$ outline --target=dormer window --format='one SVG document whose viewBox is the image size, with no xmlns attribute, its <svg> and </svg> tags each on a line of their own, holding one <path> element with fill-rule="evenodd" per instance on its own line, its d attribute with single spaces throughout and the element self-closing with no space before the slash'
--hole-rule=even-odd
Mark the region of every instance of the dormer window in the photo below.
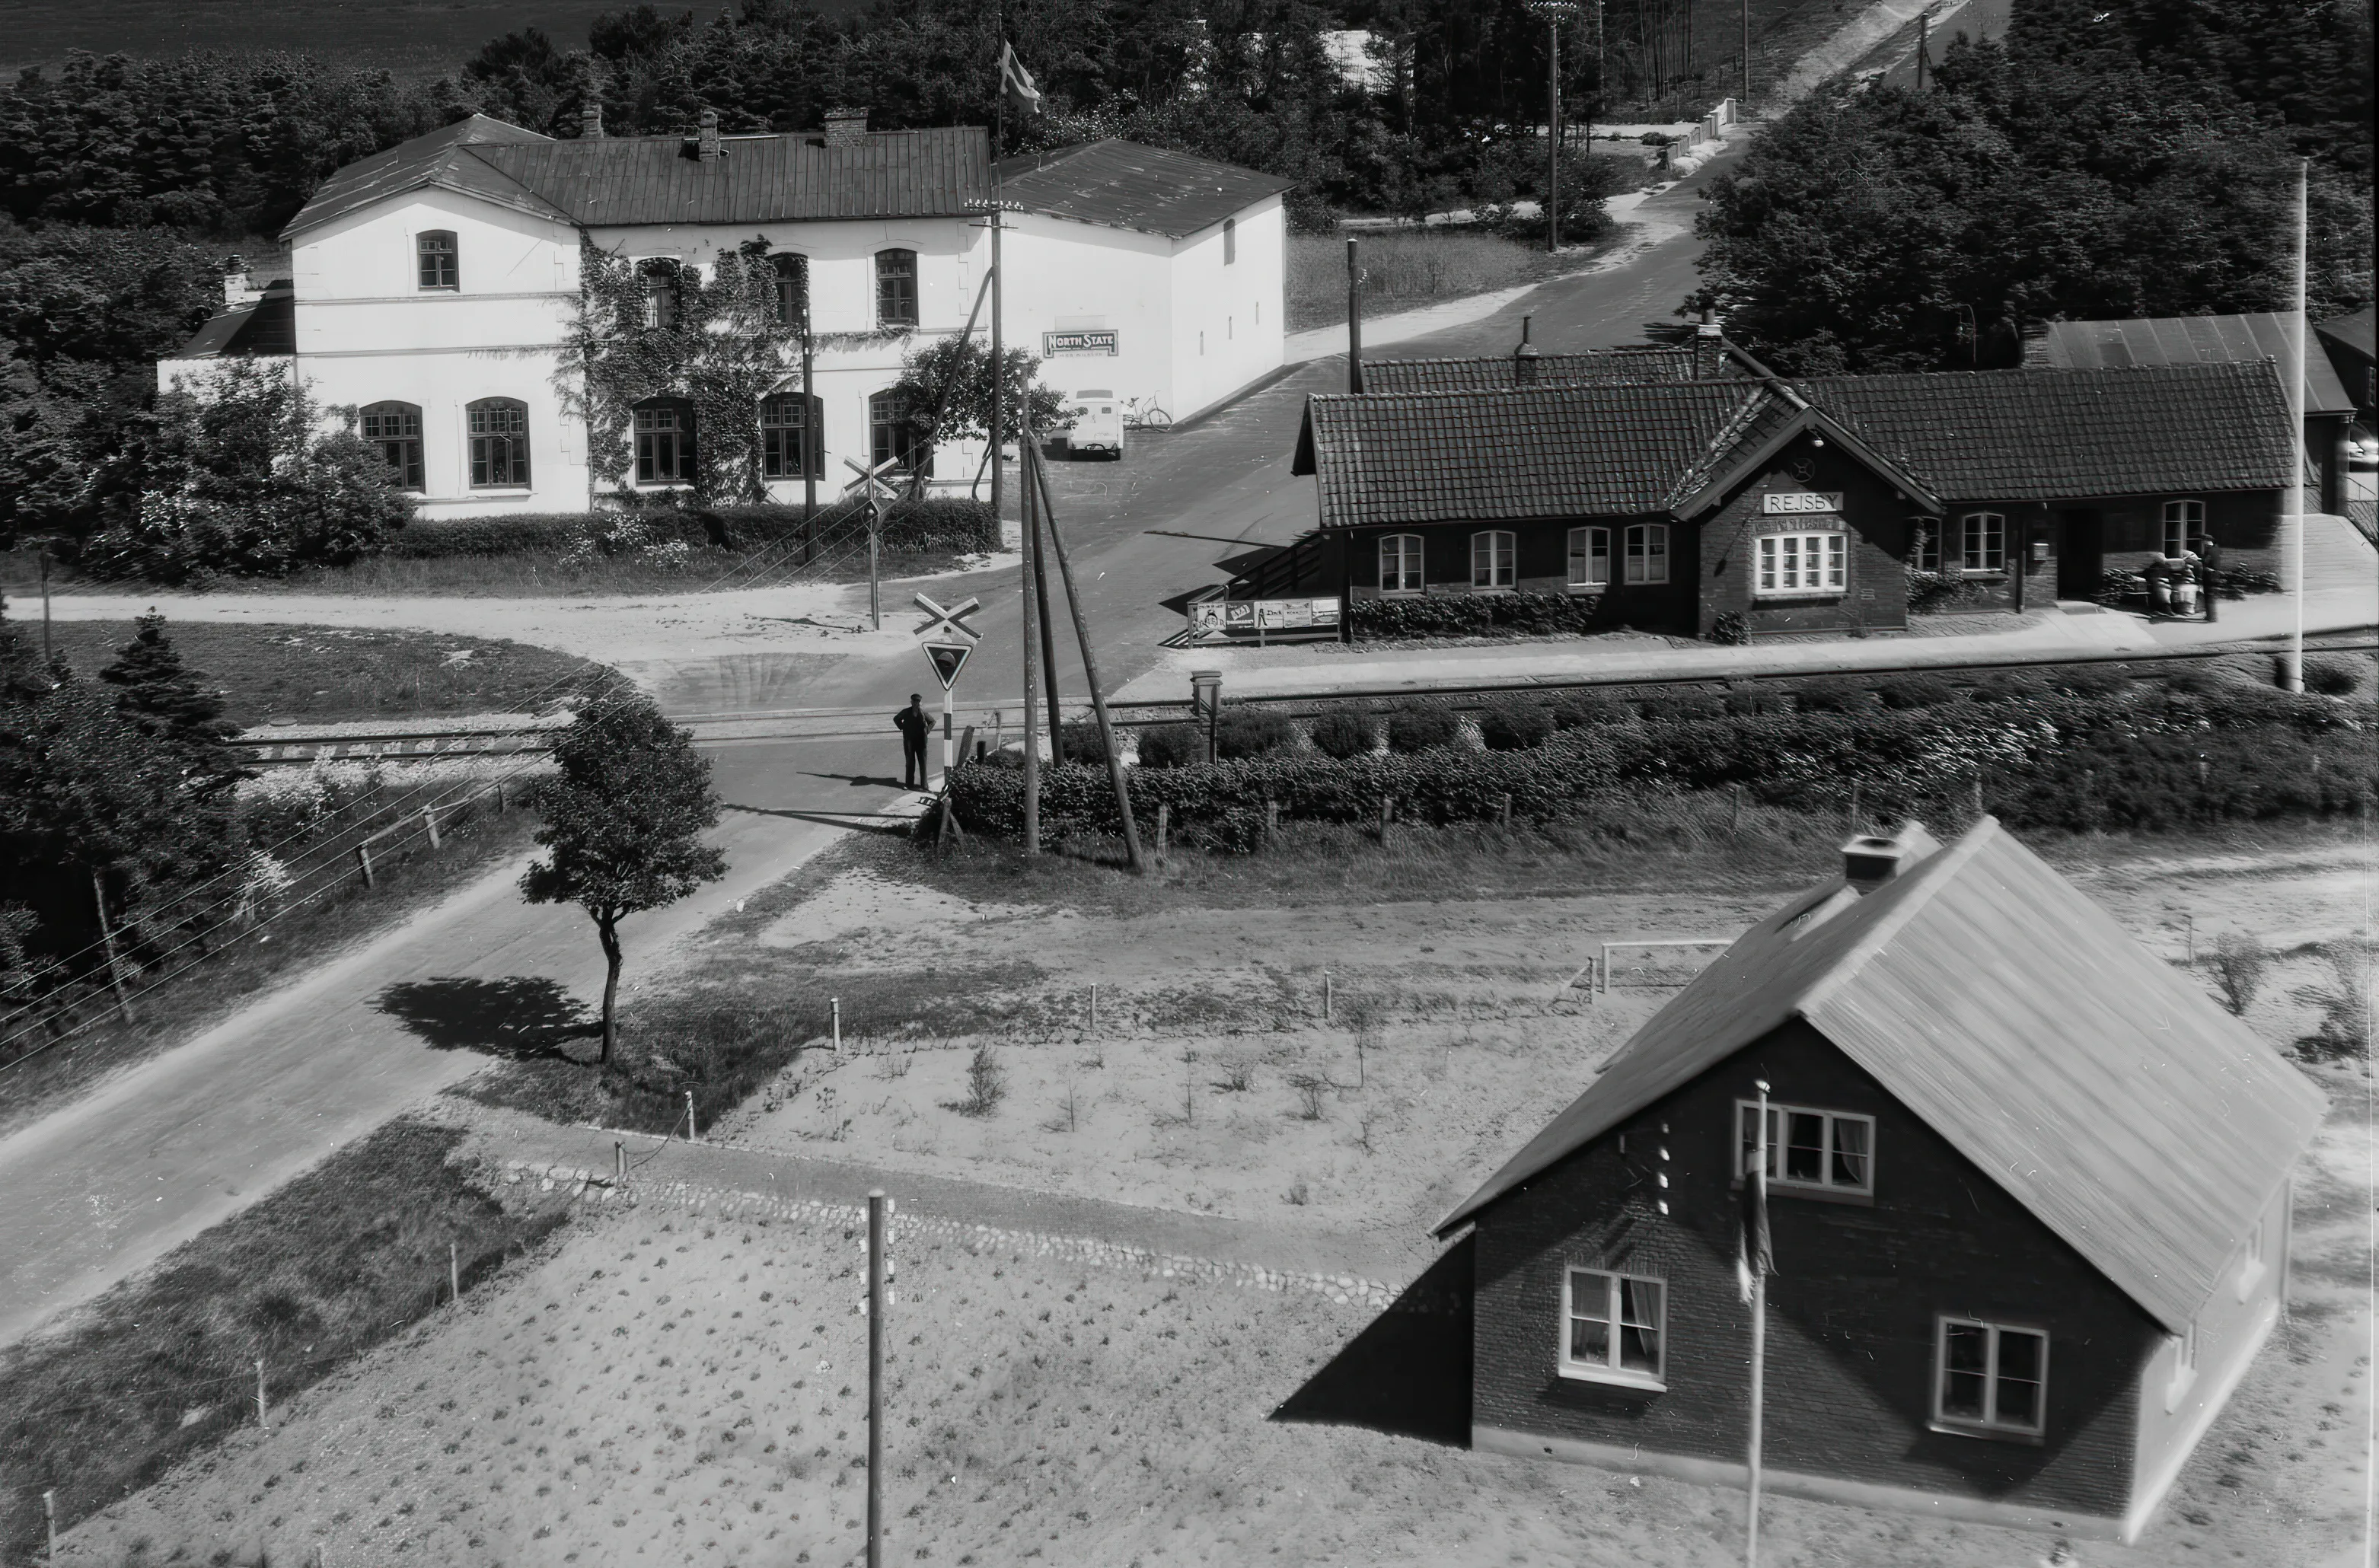
<svg viewBox="0 0 2379 1568">
<path fill-rule="evenodd" d="M 458 291 L 460 285 L 457 237 L 452 231 L 432 231 L 420 234 L 417 240 L 418 288 L 424 291 Z"/>
</svg>

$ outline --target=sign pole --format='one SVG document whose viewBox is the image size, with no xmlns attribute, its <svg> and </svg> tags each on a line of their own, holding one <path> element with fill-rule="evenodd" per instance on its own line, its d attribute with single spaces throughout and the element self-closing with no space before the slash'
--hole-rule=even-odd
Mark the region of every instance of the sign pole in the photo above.
<svg viewBox="0 0 2379 1568">
<path fill-rule="evenodd" d="M 882 627 L 879 571 L 879 555 L 881 512 L 877 499 L 871 492 L 868 501 L 868 546 L 870 612 L 873 629 L 880 631 Z"/>
<path fill-rule="evenodd" d="M 1047 493 L 1045 469 L 1036 447 L 1032 458 L 1034 478 L 1042 488 L 1041 497 L 1048 520 L 1048 537 L 1058 567 L 1084 665 L 1085 678 L 1111 784 L 1117 798 L 1129 865 L 1136 874 L 1148 870 L 1132 813 L 1128 778 L 1117 745 L 1109 712 L 1100 686 L 1096 659 L 1079 591 Z"/>
<path fill-rule="evenodd" d="M 945 684 L 942 703 L 941 747 L 944 780 L 946 787 L 953 766 L 953 699 L 951 686 Z"/>
<path fill-rule="evenodd" d="M 883 1405 L 884 1331 L 886 1286 L 887 1196 L 881 1188 L 871 1190 L 867 1199 L 868 1245 L 868 1402 L 866 1537 L 865 1561 L 868 1568 L 882 1568 Z"/>
<path fill-rule="evenodd" d="M 1752 1257 L 1752 1333 L 1749 1379 L 1750 1416 L 1747 1460 L 1747 1504 L 1746 1568 L 1757 1568 L 1759 1508 L 1762 1478 L 1765 1338 L 1766 1260 L 1756 1245 L 1748 1244 Z M 1758 1208 L 1764 1224 L 1768 1155 L 1768 1084 L 1764 1080 L 1757 1082 L 1757 1130 L 1754 1163 L 1745 1179 L 1758 1185 Z"/>
</svg>

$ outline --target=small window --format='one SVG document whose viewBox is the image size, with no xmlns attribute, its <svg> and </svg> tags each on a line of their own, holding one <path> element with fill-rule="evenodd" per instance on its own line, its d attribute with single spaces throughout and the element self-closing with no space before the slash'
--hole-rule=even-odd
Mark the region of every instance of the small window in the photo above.
<svg viewBox="0 0 2379 1568">
<path fill-rule="evenodd" d="M 1941 526 L 1938 519 L 1922 517 L 1913 520 L 1909 562 L 1914 569 L 1921 573 L 1937 573 L 1941 570 Z"/>
<path fill-rule="evenodd" d="M 2194 500 L 2166 501 L 2162 508 L 2162 553 L 2168 557 L 2176 557 L 2197 547 L 2197 543 L 2205 536 L 2205 506 L 2202 501 Z"/>
<path fill-rule="evenodd" d="M 1768 1176 L 1772 1188 L 1804 1188 L 1871 1196 L 1873 1192 L 1874 1120 L 1864 1116 L 1769 1103 L 1768 1113 Z M 1738 1180 L 1749 1174 L 1757 1158 L 1757 1103 L 1737 1101 Z"/>
<path fill-rule="evenodd" d="M 522 488 L 530 485 L 530 457 L 525 404 L 515 400 L 497 398 L 476 401 L 466 406 L 466 428 L 469 447 L 470 484 L 475 488 Z"/>
<path fill-rule="evenodd" d="M 2044 1429 L 2048 1335 L 2035 1330 L 1946 1316 L 1938 1320 L 1936 1423 L 1945 1429 L 1986 1436 L 2039 1437 Z"/>
<path fill-rule="evenodd" d="M 2005 523 L 2004 515 L 1992 511 L 1965 513 L 1960 520 L 1962 571 L 1994 573 L 2005 571 L 2004 549 Z"/>
<path fill-rule="evenodd" d="M 1226 218 L 1223 224 L 1223 261 L 1226 266 L 1236 264 L 1236 218 Z"/>
<path fill-rule="evenodd" d="M 694 435 L 693 411 L 688 405 L 674 402 L 653 402 L 637 406 L 634 411 L 634 423 L 636 482 L 641 485 L 667 485 L 691 482 L 694 476 Z"/>
<path fill-rule="evenodd" d="M 1624 581 L 1630 585 L 1663 585 L 1669 581 L 1668 528 L 1666 525 L 1636 525 L 1625 529 L 1624 549 Z"/>
<path fill-rule="evenodd" d="M 2180 1334 L 2169 1338 L 2174 1358 L 2172 1373 L 2165 1390 L 2164 1407 L 2168 1414 L 2176 1410 L 2196 1379 L 2198 1354 L 2198 1331 L 2196 1323 L 2192 1321 Z"/>
<path fill-rule="evenodd" d="M 1583 526 L 1568 530 L 1568 585 L 1574 589 L 1602 589 L 1610 585 L 1611 532 L 1607 527 Z"/>
<path fill-rule="evenodd" d="M 888 249 L 876 254 L 876 315 L 879 327 L 914 326 L 920 323 L 917 259 L 915 252 L 906 249 Z"/>
<path fill-rule="evenodd" d="M 1401 534 L 1383 537 L 1380 541 L 1380 589 L 1384 594 L 1418 594 L 1423 590 L 1423 540 L 1419 535 Z"/>
<path fill-rule="evenodd" d="M 656 259 L 644 266 L 644 326 L 648 330 L 674 330 L 679 324 L 682 313 L 679 268 L 675 262 Z"/>
<path fill-rule="evenodd" d="M 822 444 L 803 438 L 822 425 L 822 399 L 809 399 L 809 419 L 803 417 L 803 401 L 798 393 L 779 393 L 762 400 L 760 419 L 763 440 L 763 473 L 765 478 L 779 479 L 824 476 Z"/>
<path fill-rule="evenodd" d="M 1509 590 L 1515 584 L 1516 554 L 1516 536 L 1509 531 L 1489 530 L 1472 535 L 1472 585 L 1475 590 L 1491 591 Z"/>
<path fill-rule="evenodd" d="M 459 261 L 456 235 L 448 231 L 425 232 L 417 236 L 418 287 L 423 290 L 454 291 L 459 289 Z"/>
<path fill-rule="evenodd" d="M 1761 597 L 1817 597 L 1841 595 L 1846 591 L 1847 533 L 1837 530 L 1763 536 L 1757 541 L 1757 595 Z"/>
<path fill-rule="evenodd" d="M 402 490 L 417 491 L 424 489 L 424 475 L 421 413 L 419 406 L 393 401 L 370 404 L 360 411 L 361 437 L 380 452 L 389 470 L 391 482 Z"/>
<path fill-rule="evenodd" d="M 1559 1370 L 1563 1376 L 1657 1390 L 1664 1387 L 1665 1285 L 1658 1279 L 1579 1268 L 1566 1270 Z"/>
<path fill-rule="evenodd" d="M 921 441 L 898 394 L 889 390 L 871 395 L 868 401 L 872 463 L 877 466 L 889 460 L 896 461 L 896 471 L 905 475 L 931 476 L 933 455 L 931 445 Z"/>
<path fill-rule="evenodd" d="M 784 253 L 771 257 L 770 263 L 772 277 L 775 320 L 779 325 L 795 331 L 807 330 L 809 309 L 808 279 L 808 258 L 800 254 Z"/>
</svg>

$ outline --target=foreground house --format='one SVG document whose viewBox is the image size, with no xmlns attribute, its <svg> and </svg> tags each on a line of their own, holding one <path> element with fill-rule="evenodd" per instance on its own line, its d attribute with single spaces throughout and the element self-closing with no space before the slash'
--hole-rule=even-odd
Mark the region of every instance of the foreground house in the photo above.
<svg viewBox="0 0 2379 1568">
<path fill-rule="evenodd" d="M 1536 384 L 1311 398 L 1292 469 L 1319 477 L 1320 531 L 1286 555 L 1308 577 L 1295 587 L 1364 598 L 1528 592 L 1590 597 L 1598 624 L 1699 636 L 1895 629 L 1907 624 L 1911 570 L 1926 574 L 1964 610 L 2038 609 L 2095 596 L 2107 574 L 2213 537 L 2227 567 L 2275 571 L 2291 455 L 2286 399 L 2270 361 L 2117 369 L 1786 378 L 1753 375 L 1700 348 L 1560 359 L 1646 368 L 1650 379 L 1539 368 Z M 1389 385 L 1421 375 L 1367 366 L 1367 378 Z M 1445 384 L 1460 362 L 1436 362 L 1423 384 Z M 1481 376 L 1511 376 L 1512 360 L 1492 360 Z"/>
<path fill-rule="evenodd" d="M 1765 1485 L 1791 1495 L 2133 1540 L 2274 1329 L 2288 1286 L 2291 1170 L 2325 1112 L 2321 1094 L 2183 973 L 2134 941 L 2103 911 L 1987 818 L 1946 850 L 1918 830 L 1847 846 L 1845 879 L 1806 893 L 1748 932 L 1633 1038 L 1585 1092 L 1443 1221 L 1438 1233 L 1475 1232 L 1474 1446 L 1727 1484 L 1745 1481 L 1749 1317 L 1735 1278 L 1741 1184 L 1752 1154 L 1755 1084 L 1771 1085 Z"/>
<path fill-rule="evenodd" d="M 294 276 L 255 296 L 242 279 L 181 356 L 160 364 L 160 386 L 201 376 L 228 356 L 284 361 L 324 408 L 346 407 L 429 516 L 583 510 L 607 497 L 682 489 L 706 439 L 691 401 L 665 391 L 637 404 L 624 472 L 593 473 L 569 328 L 581 289 L 581 242 L 636 264 L 646 284 L 646 331 L 674 324 L 677 269 L 710 270 L 721 253 L 766 240 L 779 325 L 808 321 L 815 337 L 814 406 L 803 403 L 798 351 L 747 415 L 759 432 L 760 478 L 773 500 L 799 501 L 808 471 L 831 497 L 851 476 L 843 459 L 923 469 L 936 485 L 967 488 L 982 469 L 980 440 L 936 452 L 917 443 L 890 392 L 907 352 L 963 329 L 990 265 L 981 203 L 997 195 L 1017 207 L 1005 246 L 1007 342 L 1047 358 L 1042 380 L 1063 392 L 1145 399 L 1186 418 L 1276 369 L 1285 351 L 1284 179 L 1112 139 L 993 166 L 982 127 L 869 132 L 863 112 L 834 112 L 819 134 L 722 136 L 712 115 L 694 136 L 610 138 L 591 116 L 577 138 L 559 140 L 477 115 L 335 173 L 285 229 Z"/>
</svg>

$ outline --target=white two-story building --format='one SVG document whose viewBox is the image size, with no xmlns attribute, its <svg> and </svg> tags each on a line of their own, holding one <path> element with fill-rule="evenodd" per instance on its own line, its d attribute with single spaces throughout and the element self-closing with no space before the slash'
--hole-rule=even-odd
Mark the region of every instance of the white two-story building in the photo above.
<svg viewBox="0 0 2379 1568">
<path fill-rule="evenodd" d="M 580 285 L 581 240 L 627 259 L 709 269 L 719 253 L 764 236 L 780 273 L 779 309 L 798 313 L 805 294 L 813 338 L 814 420 L 804 420 L 798 350 L 786 352 L 783 380 L 755 408 L 771 499 L 800 501 L 805 455 L 827 496 L 851 476 L 841 461 L 910 460 L 905 429 L 888 393 L 909 350 L 963 330 L 990 263 L 983 205 L 996 197 L 1006 208 L 1005 341 L 1045 356 L 1042 381 L 1064 393 L 1092 389 L 1160 407 L 1177 421 L 1226 401 L 1284 362 L 1286 180 L 1113 139 L 994 165 L 981 127 L 868 132 L 863 113 L 830 115 L 823 133 L 722 137 L 711 122 L 692 136 L 610 138 L 591 119 L 578 139 L 556 139 L 477 115 L 351 165 L 330 179 L 285 229 L 293 275 L 260 291 L 234 286 L 225 309 L 159 371 L 166 388 L 235 355 L 284 360 L 320 407 L 351 409 L 429 517 L 578 510 L 625 492 L 682 485 L 702 436 L 688 407 L 659 400 L 636 413 L 634 457 L 623 473 L 593 473 L 563 352 Z M 948 443 L 924 457 L 936 488 L 965 490 L 982 471 L 982 442 Z"/>
</svg>

